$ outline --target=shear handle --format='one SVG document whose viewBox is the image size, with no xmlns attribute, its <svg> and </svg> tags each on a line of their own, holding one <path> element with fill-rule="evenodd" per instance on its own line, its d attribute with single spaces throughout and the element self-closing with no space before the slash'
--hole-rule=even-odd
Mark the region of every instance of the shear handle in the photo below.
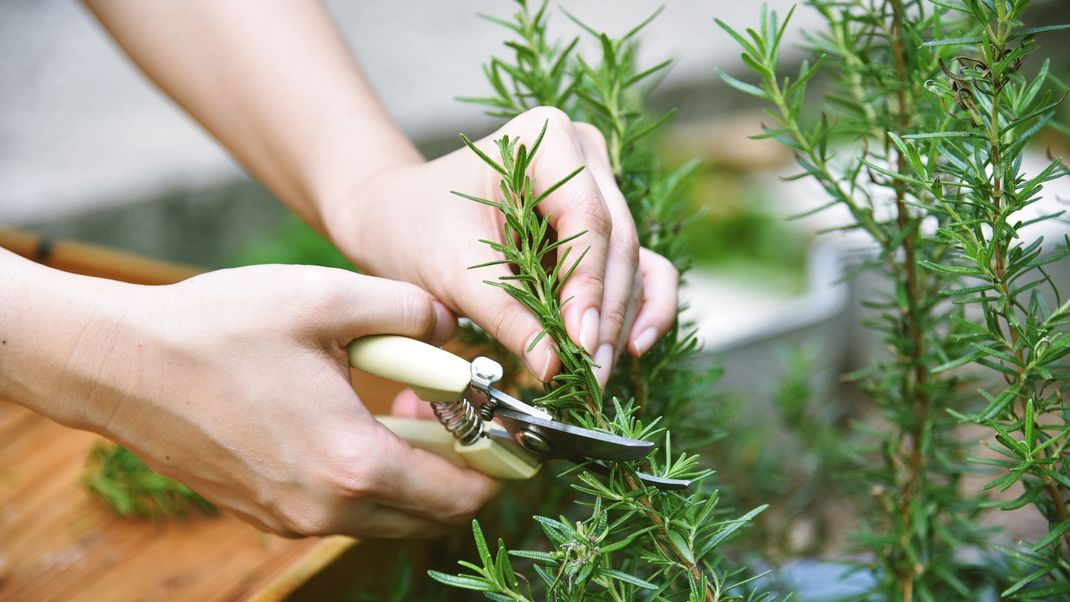
<svg viewBox="0 0 1070 602">
<path fill-rule="evenodd" d="M 412 446 L 434 454 L 459 467 L 468 467 L 498 479 L 520 480 L 532 478 L 539 470 L 541 464 L 528 454 L 516 453 L 493 438 L 485 437 L 470 445 L 462 445 L 438 423 L 433 421 L 389 416 L 375 416 L 381 423 Z"/>
<path fill-rule="evenodd" d="M 348 347 L 349 362 L 352 367 L 411 387 L 420 399 L 431 402 L 453 402 L 464 394 L 471 380 L 471 370 L 469 362 L 449 352 L 417 340 L 395 335 L 371 335 L 352 341 Z"/>
</svg>

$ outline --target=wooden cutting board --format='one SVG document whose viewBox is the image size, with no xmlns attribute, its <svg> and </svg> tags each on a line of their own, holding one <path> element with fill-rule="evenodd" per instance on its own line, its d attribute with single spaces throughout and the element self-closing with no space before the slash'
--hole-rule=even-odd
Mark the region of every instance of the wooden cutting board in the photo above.
<svg viewBox="0 0 1070 602">
<path fill-rule="evenodd" d="M 194 514 L 182 521 L 157 521 L 120 518 L 105 508 L 79 484 L 87 452 L 101 438 L 89 433 L 68 429 L 9 402 L 0 402 L 0 600 L 87 600 L 238 600 L 263 587 L 316 545 L 316 540 L 288 540 L 263 534 L 229 516 Z"/>
</svg>

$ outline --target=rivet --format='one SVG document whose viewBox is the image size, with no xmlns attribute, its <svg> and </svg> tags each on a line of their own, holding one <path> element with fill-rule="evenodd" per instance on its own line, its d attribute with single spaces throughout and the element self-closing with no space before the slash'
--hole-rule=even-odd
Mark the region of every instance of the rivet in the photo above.
<svg viewBox="0 0 1070 602">
<path fill-rule="evenodd" d="M 523 430 L 516 433 L 515 438 L 518 444 L 530 452 L 537 455 L 543 455 L 548 454 L 551 450 L 550 444 L 544 437 L 533 431 L 527 430 Z"/>
</svg>

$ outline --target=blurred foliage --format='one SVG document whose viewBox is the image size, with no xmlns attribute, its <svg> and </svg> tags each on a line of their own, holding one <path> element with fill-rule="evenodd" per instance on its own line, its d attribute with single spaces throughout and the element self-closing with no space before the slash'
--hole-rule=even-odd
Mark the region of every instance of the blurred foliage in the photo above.
<svg viewBox="0 0 1070 602">
<path fill-rule="evenodd" d="M 691 193 L 692 204 L 700 213 L 686 226 L 683 244 L 698 268 L 748 283 L 793 292 L 801 292 L 806 286 L 807 251 L 809 238 L 770 209 L 768 200 L 756 186 L 748 183 L 746 174 L 709 169 L 701 171 Z"/>
<path fill-rule="evenodd" d="M 289 215 L 278 224 L 272 231 L 253 240 L 239 251 L 233 262 L 234 266 L 265 264 L 295 264 L 316 265 L 346 269 L 356 270 L 352 263 L 347 260 L 336 247 L 313 229 L 294 215 Z"/>
<path fill-rule="evenodd" d="M 770 399 L 757 399 L 749 393 L 727 394 L 718 410 L 722 427 L 732 435 L 715 443 L 708 453 L 718 457 L 723 494 L 735 505 L 746 508 L 762 500 L 776 499 L 763 520 L 755 524 L 755 533 L 743 543 L 752 550 L 760 550 L 765 559 L 778 563 L 795 556 L 827 553 L 830 538 L 846 517 L 841 514 L 832 517 L 828 511 L 843 512 L 842 505 L 829 506 L 836 494 L 836 478 L 847 465 L 850 448 L 845 405 L 834 400 L 814 398 L 812 352 L 803 346 L 782 350 L 784 370 L 777 387 Z"/>
<path fill-rule="evenodd" d="M 180 518 L 185 516 L 190 508 L 198 508 L 204 512 L 215 513 L 215 507 L 183 484 L 153 472 L 138 456 L 121 446 L 108 443 L 98 443 L 89 454 L 83 482 L 89 492 L 100 500 L 109 508 L 121 516 L 143 518 Z"/>
</svg>

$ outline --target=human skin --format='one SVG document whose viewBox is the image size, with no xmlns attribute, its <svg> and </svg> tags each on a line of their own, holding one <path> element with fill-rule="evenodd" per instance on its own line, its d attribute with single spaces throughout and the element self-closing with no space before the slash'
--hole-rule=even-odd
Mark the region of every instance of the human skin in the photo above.
<svg viewBox="0 0 1070 602">
<path fill-rule="evenodd" d="M 302 218 L 323 233 L 367 273 L 412 282 L 431 292 L 457 314 L 469 317 L 522 359 L 535 376 L 546 382 L 560 368 L 547 337 L 529 352 L 526 348 L 542 329 L 535 318 L 505 292 L 482 283 L 507 273 L 504 266 L 472 272 L 467 267 L 497 259 L 489 247 L 478 240 L 501 240 L 501 219 L 495 209 L 452 196 L 451 189 L 491 199 L 498 195 L 497 175 L 468 150 L 461 149 L 433 161 L 425 161 L 380 105 L 320 4 L 308 1 L 210 0 L 162 0 L 136 3 L 117 0 L 88 0 L 87 5 L 139 67 Z M 676 272 L 666 259 L 638 248 L 635 226 L 610 170 L 604 141 L 594 126 L 574 122 L 555 108 L 538 108 L 521 115 L 476 144 L 491 154 L 493 138 L 506 133 L 531 143 L 545 123 L 548 131 L 533 168 L 538 186 L 546 187 L 582 165 L 582 173 L 540 203 L 560 238 L 587 232 L 573 244 L 588 254 L 563 289 L 565 326 L 571 338 L 593 355 L 603 385 L 616 355 L 626 348 L 635 355 L 645 351 L 672 326 L 676 313 Z M 629 303 L 637 303 L 633 327 L 624 328 Z"/>
<path fill-rule="evenodd" d="M 344 345 L 362 335 L 392 333 L 442 341 L 455 327 L 455 314 L 471 318 L 520 357 L 537 377 L 545 381 L 560 369 L 547 337 L 530 352 L 527 345 L 541 330 L 537 320 L 507 294 L 482 282 L 506 274 L 504 267 L 472 272 L 467 267 L 496 259 L 480 239 L 501 240 L 501 217 L 491 208 L 450 196 L 450 189 L 493 199 L 497 190 L 496 174 L 465 149 L 425 162 L 378 103 L 321 6 L 311 1 L 210 0 L 88 1 L 88 6 L 140 68 L 223 144 L 257 178 L 368 273 L 411 284 L 323 268 L 268 266 L 223 270 L 164 287 L 143 287 L 59 273 L 0 251 L 0 341 L 0 394 L 65 424 L 98 432 L 131 448 L 156 470 L 182 481 L 218 505 L 265 530 L 290 535 L 335 533 L 398 537 L 431 534 L 471 516 L 496 489 L 492 480 L 410 447 L 373 420 L 349 385 Z M 489 152 L 493 138 L 505 132 L 531 142 L 545 123 L 548 130 L 534 168 L 542 187 L 583 165 L 583 172 L 541 203 L 559 237 L 585 232 L 575 243 L 588 254 L 563 289 L 568 335 L 594 355 L 603 384 L 617 353 L 643 354 L 675 320 L 677 276 L 669 261 L 637 246 L 635 227 L 609 168 L 604 141 L 593 126 L 573 122 L 556 109 L 537 108 L 517 117 L 478 144 Z M 636 318 L 626 325 L 630 305 Z"/>
<path fill-rule="evenodd" d="M 259 266 L 216 271 L 169 286 L 141 286 L 59 272 L 0 250 L 0 397 L 20 403 L 63 424 L 100 433 L 132 449 L 155 470 L 186 483 L 214 503 L 266 531 L 287 535 L 346 534 L 383 537 L 428 536 L 469 518 L 496 491 L 494 481 L 475 471 L 457 468 L 436 456 L 410 447 L 370 416 L 350 384 L 346 346 L 351 340 L 373 334 L 394 333 L 441 343 L 455 331 L 455 318 L 427 293 L 413 285 L 327 268 L 303 266 Z"/>
</svg>

